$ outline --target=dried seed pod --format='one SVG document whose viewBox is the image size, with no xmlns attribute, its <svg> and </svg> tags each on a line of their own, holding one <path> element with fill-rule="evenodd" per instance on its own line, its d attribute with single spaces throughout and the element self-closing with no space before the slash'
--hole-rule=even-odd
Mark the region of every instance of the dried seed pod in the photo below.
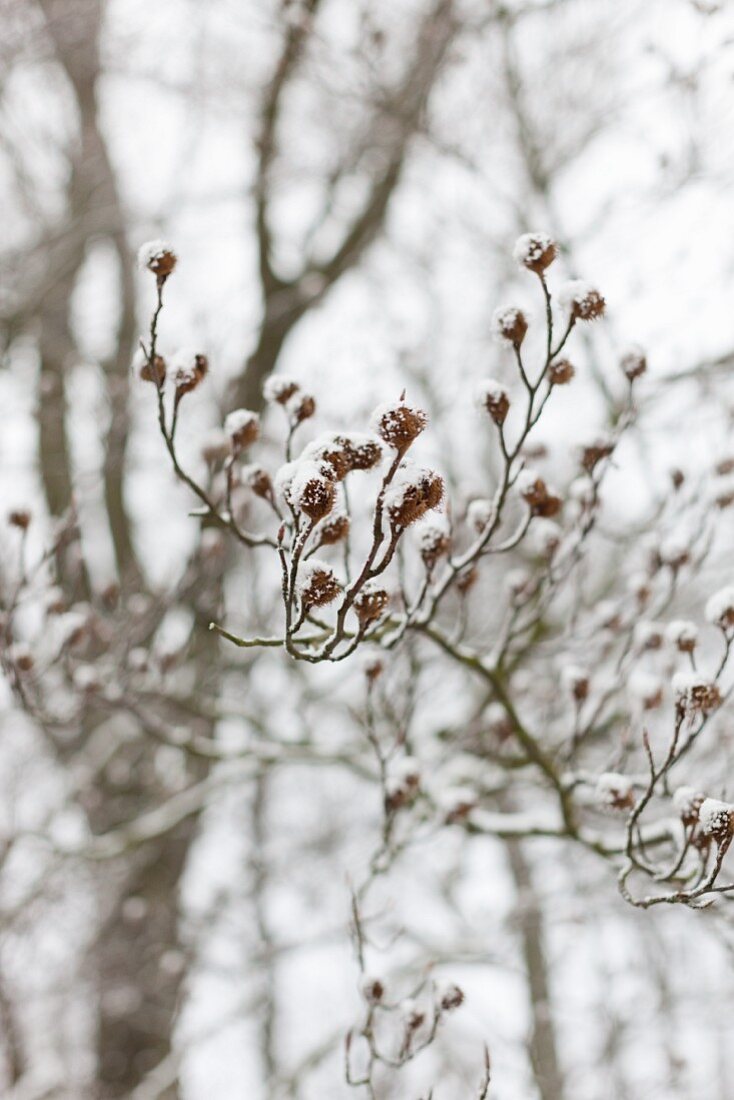
<svg viewBox="0 0 734 1100">
<path fill-rule="evenodd" d="M 32 518 L 32 514 L 30 510 L 20 508 L 11 510 L 8 514 L 8 524 L 21 530 L 26 531 L 30 526 Z"/>
<path fill-rule="evenodd" d="M 402 467 L 399 476 L 389 488 L 385 496 L 385 505 L 392 528 L 405 528 L 420 519 L 429 511 L 440 506 L 444 493 L 443 479 L 434 471 L 412 467 Z"/>
<path fill-rule="evenodd" d="M 698 822 L 701 807 L 707 797 L 691 786 L 683 786 L 676 789 L 672 797 L 673 804 L 683 824 L 690 827 Z"/>
<path fill-rule="evenodd" d="M 377 434 L 389 445 L 397 450 L 400 455 L 404 454 L 419 435 L 425 428 L 428 422 L 427 414 L 422 410 L 414 406 L 408 405 L 402 397 L 398 403 L 379 406 L 373 414 L 373 421 Z"/>
<path fill-rule="evenodd" d="M 540 275 L 552 264 L 557 254 L 557 245 L 551 236 L 543 232 L 532 232 L 521 235 L 517 240 L 513 249 L 513 256 L 518 264 Z"/>
<path fill-rule="evenodd" d="M 231 442 L 233 453 L 236 455 L 256 442 L 260 434 L 260 416 L 255 412 L 248 409 L 241 408 L 228 413 L 224 423 L 224 430 Z"/>
<path fill-rule="evenodd" d="M 355 598 L 353 606 L 361 627 L 364 627 L 379 619 L 389 604 L 389 592 L 377 581 L 367 581 Z"/>
<path fill-rule="evenodd" d="M 647 368 L 647 360 L 644 352 L 639 346 L 635 345 L 627 350 L 620 358 L 620 366 L 627 379 L 631 382 L 643 374 Z"/>
<path fill-rule="evenodd" d="M 497 336 L 510 343 L 517 348 L 521 346 L 528 329 L 527 319 L 521 310 L 515 307 L 504 307 L 495 311 L 493 318 L 493 328 Z"/>
<path fill-rule="evenodd" d="M 155 274 L 159 282 L 164 281 L 173 271 L 177 262 L 177 257 L 172 247 L 167 243 L 161 240 L 153 240 L 143 244 L 138 251 L 138 263 L 141 269 L 150 271 Z"/>
<path fill-rule="evenodd" d="M 318 542 L 319 546 L 335 545 L 342 541 L 348 536 L 350 528 L 350 521 L 347 515 L 341 513 L 330 516 L 321 523 L 318 529 Z"/>
<path fill-rule="evenodd" d="M 295 394 L 299 391 L 300 387 L 298 383 L 292 379 L 276 374 L 268 377 L 263 386 L 263 393 L 264 399 L 268 402 L 286 405 Z"/>
<path fill-rule="evenodd" d="M 477 386 L 477 402 L 480 408 L 487 412 L 496 425 L 501 426 L 505 421 L 510 408 L 510 399 L 508 389 L 494 379 L 486 379 Z"/>
<path fill-rule="evenodd" d="M 595 287 L 581 280 L 574 280 L 562 285 L 558 295 L 559 303 L 568 313 L 571 320 L 578 320 L 591 321 L 603 316 L 606 306 L 605 299 Z"/>
<path fill-rule="evenodd" d="M 299 458 L 289 488 L 289 499 L 293 507 L 307 515 L 314 522 L 321 520 L 332 510 L 335 499 L 335 484 L 331 474 L 331 468 L 325 463 L 320 464 Z"/>
<path fill-rule="evenodd" d="M 718 627 L 725 633 L 730 632 L 734 626 L 734 586 L 730 585 L 723 588 L 709 598 L 706 604 L 705 615 L 707 620 Z"/>
<path fill-rule="evenodd" d="M 573 378 L 575 374 L 575 369 L 572 364 L 568 359 L 564 358 L 550 364 L 548 376 L 551 385 L 564 385 L 569 383 Z"/>
<path fill-rule="evenodd" d="M 272 501 L 274 497 L 273 485 L 269 474 L 263 467 L 254 464 L 244 467 L 240 472 L 242 483 L 247 486 L 259 497 Z"/>
<path fill-rule="evenodd" d="M 330 566 L 316 558 L 311 558 L 300 565 L 296 586 L 297 593 L 303 607 L 307 609 L 324 606 L 334 601 L 341 591 L 341 587 Z"/>
<path fill-rule="evenodd" d="M 718 708 L 721 703 L 721 695 L 718 686 L 712 681 L 692 672 L 678 672 L 673 679 L 673 689 L 679 714 L 686 714 L 692 716 L 699 714 L 708 715 Z"/>
<path fill-rule="evenodd" d="M 179 349 L 173 357 L 172 364 L 174 371 L 174 381 L 176 393 L 176 399 L 180 400 L 183 395 L 192 391 L 202 382 L 208 372 L 208 360 L 205 355 L 186 349 Z"/>
</svg>

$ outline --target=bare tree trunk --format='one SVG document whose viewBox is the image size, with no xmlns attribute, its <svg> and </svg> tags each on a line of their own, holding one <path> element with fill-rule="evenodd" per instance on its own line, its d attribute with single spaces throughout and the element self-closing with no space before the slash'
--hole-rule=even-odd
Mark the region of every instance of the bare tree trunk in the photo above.
<svg viewBox="0 0 734 1100">
<path fill-rule="evenodd" d="M 517 924 L 526 972 L 532 1021 L 529 1042 L 529 1056 L 541 1100 L 564 1100 L 564 1082 L 557 1048 L 556 1033 L 552 1009 L 548 970 L 543 939 L 543 911 L 534 886 L 532 869 L 524 854 L 522 841 L 506 840 L 508 860 L 515 884 L 518 898 Z"/>
</svg>

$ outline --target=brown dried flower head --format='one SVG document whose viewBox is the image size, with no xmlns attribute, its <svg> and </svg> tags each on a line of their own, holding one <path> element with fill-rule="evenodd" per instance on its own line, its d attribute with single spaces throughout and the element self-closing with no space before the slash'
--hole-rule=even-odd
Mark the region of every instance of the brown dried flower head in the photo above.
<svg viewBox="0 0 734 1100">
<path fill-rule="evenodd" d="M 286 405 L 295 394 L 299 391 L 300 387 L 297 382 L 289 378 L 276 374 L 268 377 L 263 386 L 263 393 L 264 399 L 268 402 Z"/>
<path fill-rule="evenodd" d="M 152 382 L 158 386 L 161 386 L 165 380 L 167 367 L 166 362 L 163 356 L 156 354 L 152 361 L 141 351 L 141 358 L 138 373 L 141 380 Z"/>
<path fill-rule="evenodd" d="M 390 487 L 385 497 L 385 503 L 392 528 L 404 528 L 418 521 L 429 511 L 438 507 L 441 503 L 444 493 L 443 479 L 434 471 L 416 468 L 404 469 L 401 477 Z"/>
<path fill-rule="evenodd" d="M 325 606 L 334 601 L 342 590 L 338 581 L 329 565 L 312 557 L 302 565 L 298 575 L 297 588 L 299 597 L 304 608 L 320 607 Z"/>
<path fill-rule="evenodd" d="M 354 600 L 354 609 L 362 628 L 379 619 L 389 604 L 389 592 L 377 582 L 367 582 Z"/>
<path fill-rule="evenodd" d="M 543 232 L 531 232 L 518 237 L 513 250 L 513 256 L 518 264 L 540 275 L 552 264 L 557 254 L 557 246 L 554 240 L 547 234 Z"/>
<path fill-rule="evenodd" d="M 622 371 L 630 382 L 644 374 L 647 368 L 647 360 L 644 352 L 639 346 L 632 346 L 621 356 L 620 363 Z"/>
<path fill-rule="evenodd" d="M 497 310 L 493 317 L 494 330 L 500 338 L 507 341 L 517 348 L 521 346 L 528 329 L 527 319 L 521 310 L 515 307 L 504 307 Z"/>
<path fill-rule="evenodd" d="M 192 391 L 201 383 L 208 373 L 208 359 L 204 354 L 193 352 L 183 348 L 177 352 L 173 359 L 174 375 L 174 380 L 176 391 L 176 397 L 179 401 L 183 395 Z"/>
<path fill-rule="evenodd" d="M 177 257 L 171 246 L 162 240 L 153 240 L 143 244 L 138 251 L 138 261 L 140 268 L 148 270 L 155 274 L 159 282 L 163 282 L 173 271 L 177 262 Z"/>
<path fill-rule="evenodd" d="M 342 513 L 337 515 L 331 516 L 322 523 L 319 529 L 319 546 L 334 545 L 344 540 L 349 533 L 350 527 L 350 521 L 348 516 Z"/>
<path fill-rule="evenodd" d="M 571 362 L 565 357 L 552 363 L 549 368 L 549 380 L 552 385 L 564 385 L 569 383 L 573 378 L 575 374 L 575 369 Z"/>
<path fill-rule="evenodd" d="M 603 432 L 587 444 L 582 445 L 580 452 L 580 461 L 583 468 L 589 473 L 593 471 L 600 461 L 609 456 L 613 453 L 615 445 L 614 439 Z"/>
<path fill-rule="evenodd" d="M 480 407 L 486 411 L 497 426 L 504 424 L 510 408 L 510 400 L 508 391 L 503 385 L 493 379 L 487 379 L 479 384 L 477 391 L 477 400 Z"/>
<path fill-rule="evenodd" d="M 233 453 L 238 454 L 256 442 L 260 434 L 260 419 L 257 413 L 248 409 L 240 408 L 229 413 L 224 422 L 224 430 L 231 442 Z"/>
<path fill-rule="evenodd" d="M 299 424 L 312 417 L 316 410 L 316 402 L 313 396 L 297 392 L 287 401 L 286 406 L 290 415 L 293 425 Z"/>
<path fill-rule="evenodd" d="M 558 295 L 560 304 L 566 309 L 571 320 L 593 321 L 604 314 L 606 304 L 604 298 L 596 288 L 581 280 L 573 280 L 562 287 Z"/>
<path fill-rule="evenodd" d="M 14 509 L 9 512 L 8 517 L 8 524 L 24 531 L 28 529 L 31 523 L 32 517 L 32 513 L 27 509 Z"/>
<path fill-rule="evenodd" d="M 257 496 L 267 500 L 274 500 L 273 486 L 270 474 L 262 467 L 258 465 L 252 465 L 244 468 L 241 472 L 242 483 L 248 486 Z"/>
<path fill-rule="evenodd" d="M 399 454 L 404 454 L 425 428 L 428 422 L 427 414 L 422 410 L 406 403 L 403 394 L 399 402 L 378 407 L 373 414 L 373 421 L 378 435 L 389 445 L 396 449 Z"/>
</svg>

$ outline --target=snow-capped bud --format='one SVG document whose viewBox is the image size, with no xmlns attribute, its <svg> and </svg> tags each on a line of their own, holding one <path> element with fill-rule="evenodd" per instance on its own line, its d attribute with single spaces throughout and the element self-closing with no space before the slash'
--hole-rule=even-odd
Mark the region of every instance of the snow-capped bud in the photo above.
<svg viewBox="0 0 734 1100">
<path fill-rule="evenodd" d="M 646 372 L 647 366 L 647 360 L 644 352 L 639 346 L 635 345 L 629 348 L 621 357 L 620 362 L 621 369 L 629 381 L 631 382 Z"/>
<path fill-rule="evenodd" d="M 368 684 L 372 685 L 377 680 L 384 670 L 384 665 L 380 656 L 370 652 L 366 658 L 363 667 L 364 674 L 367 680 Z"/>
<path fill-rule="evenodd" d="M 269 473 L 262 467 L 256 464 L 252 464 L 242 468 L 240 472 L 241 483 L 251 489 L 256 496 L 272 501 L 274 497 L 273 485 Z"/>
<path fill-rule="evenodd" d="M 330 566 L 326 563 L 314 558 L 310 558 L 300 566 L 297 580 L 296 589 L 302 606 L 308 609 L 327 605 L 337 598 L 341 591 L 341 587 Z"/>
<path fill-rule="evenodd" d="M 343 480 L 352 468 L 350 454 L 342 442 L 334 435 L 324 434 L 307 445 L 302 452 L 302 458 L 320 463 L 326 462 L 333 469 L 333 477 L 338 481 Z"/>
<path fill-rule="evenodd" d="M 628 690 L 630 695 L 643 711 L 648 711 L 656 709 L 661 706 L 663 699 L 663 684 L 659 677 L 654 674 L 639 669 L 630 675 L 628 682 Z"/>
<path fill-rule="evenodd" d="M 293 507 L 307 515 L 313 522 L 322 519 L 333 509 L 335 497 L 335 484 L 330 476 L 331 468 L 326 465 L 300 459 L 295 465 L 295 471 L 289 486 L 289 499 Z"/>
<path fill-rule="evenodd" d="M 675 572 L 690 561 L 690 548 L 688 540 L 683 535 L 671 535 L 662 541 L 658 549 L 659 561 Z"/>
<path fill-rule="evenodd" d="M 418 521 L 428 512 L 439 507 L 444 496 L 444 486 L 443 479 L 433 471 L 411 466 L 402 466 L 395 480 L 385 494 L 385 506 L 393 529 L 406 527 Z"/>
<path fill-rule="evenodd" d="M 563 285 L 560 290 L 558 296 L 559 303 L 566 311 L 571 319 L 578 320 L 590 321 L 602 316 L 605 310 L 605 300 L 598 290 L 588 283 L 581 280 L 573 280 Z"/>
<path fill-rule="evenodd" d="M 319 546 L 335 545 L 342 541 L 348 536 L 350 528 L 350 521 L 348 516 L 344 513 L 340 513 L 329 516 L 321 523 L 318 529 L 318 538 Z"/>
<path fill-rule="evenodd" d="M 509 717 L 506 710 L 502 704 L 498 702 L 494 702 L 487 708 L 486 715 L 486 727 L 489 735 L 501 743 L 509 739 L 515 730 L 512 721 Z"/>
<path fill-rule="evenodd" d="M 361 984 L 361 991 L 367 1003 L 374 1006 L 381 1003 L 385 995 L 385 986 L 383 981 L 376 977 L 367 975 L 363 977 Z"/>
<path fill-rule="evenodd" d="M 254 444 L 260 436 L 260 419 L 257 413 L 248 409 L 241 408 L 228 413 L 224 423 L 224 431 L 229 438 L 235 455 Z"/>
<path fill-rule="evenodd" d="M 505 421 L 510 408 L 510 399 L 508 389 L 494 379 L 486 379 L 479 383 L 476 390 L 476 398 L 478 406 L 487 412 L 496 425 L 501 426 Z"/>
<path fill-rule="evenodd" d="M 683 786 L 676 789 L 672 797 L 673 805 L 684 825 L 691 826 L 698 822 L 701 805 L 705 800 L 706 796 L 690 786 Z"/>
<path fill-rule="evenodd" d="M 18 672 L 23 673 L 29 673 L 34 667 L 35 661 L 30 647 L 25 642 L 18 642 L 8 647 L 7 651 L 8 659 Z"/>
<path fill-rule="evenodd" d="M 427 413 L 415 406 L 408 405 L 402 396 L 399 402 L 392 404 L 383 404 L 374 411 L 372 419 L 377 434 L 400 454 L 404 454 L 411 445 L 426 427 L 428 422 Z"/>
<path fill-rule="evenodd" d="M 48 615 L 62 615 L 67 609 L 67 602 L 65 594 L 62 588 L 58 586 L 52 586 L 46 592 L 44 596 L 43 602 L 45 610 Z"/>
<path fill-rule="evenodd" d="M 530 507 L 533 515 L 551 518 L 559 512 L 562 506 L 562 501 L 554 492 L 549 489 L 545 482 L 535 471 L 528 469 L 523 469 L 517 479 L 517 488 L 520 495 Z"/>
<path fill-rule="evenodd" d="M 734 626 L 734 586 L 730 585 L 723 588 L 709 598 L 706 604 L 705 611 L 706 619 L 714 625 L 718 626 L 723 632 L 728 633 Z"/>
<path fill-rule="evenodd" d="M 645 620 L 641 620 L 636 623 L 633 634 L 635 649 L 639 652 L 654 650 L 658 650 L 662 647 L 664 638 L 664 630 L 660 623 Z"/>
<path fill-rule="evenodd" d="M 613 437 L 607 433 L 603 432 L 598 434 L 595 438 L 588 443 L 582 445 L 580 449 L 580 462 L 582 466 L 587 472 L 591 473 L 600 461 L 612 454 L 615 446 L 615 441 Z"/>
<path fill-rule="evenodd" d="M 538 518 L 533 524 L 530 531 L 530 540 L 535 551 L 544 558 L 551 559 L 561 543 L 562 535 L 561 529 L 553 520 Z"/>
<path fill-rule="evenodd" d="M 679 711 L 691 715 L 699 714 L 708 715 L 718 708 L 721 702 L 721 696 L 718 686 L 712 681 L 693 672 L 677 672 L 673 678 L 672 684 L 677 706 Z"/>
<path fill-rule="evenodd" d="M 365 627 L 379 619 L 389 603 L 389 593 L 377 580 L 366 582 L 355 598 L 353 606 L 361 627 Z"/>
<path fill-rule="evenodd" d="M 577 703 L 581 703 L 588 697 L 590 688 L 590 678 L 588 670 L 574 665 L 570 665 L 563 668 L 561 675 L 563 683 L 570 692 Z"/>
<path fill-rule="evenodd" d="M 74 669 L 72 676 L 72 681 L 75 688 L 80 692 L 86 694 L 92 694 L 99 690 L 102 685 L 98 670 L 92 664 L 83 664 Z"/>
<path fill-rule="evenodd" d="M 276 374 L 268 377 L 263 386 L 263 393 L 264 399 L 268 402 L 286 405 L 295 394 L 299 391 L 300 387 L 297 382 L 289 378 Z"/>
<path fill-rule="evenodd" d="M 227 434 L 223 429 L 215 428 L 208 432 L 200 446 L 200 454 L 204 461 L 209 465 L 216 465 L 223 462 L 230 455 L 230 441 Z"/>
<path fill-rule="evenodd" d="M 721 510 L 731 507 L 734 502 L 734 477 L 730 476 L 720 481 L 714 487 L 713 494 L 713 499 L 716 506 Z"/>
<path fill-rule="evenodd" d="M 524 313 L 516 307 L 504 307 L 495 311 L 493 318 L 493 329 L 497 336 L 510 343 L 518 349 L 521 345 L 527 332 L 528 324 Z"/>
<path fill-rule="evenodd" d="M 412 999 L 406 999 L 401 1006 L 401 1013 L 406 1031 L 411 1034 L 419 1029 L 425 1021 L 425 1012 L 417 1006 L 416 1002 Z"/>
<path fill-rule="evenodd" d="M 526 595 L 530 589 L 532 584 L 532 579 L 527 571 L 522 568 L 516 568 L 508 571 L 504 578 L 504 583 L 514 602 Z"/>
<path fill-rule="evenodd" d="M 695 649 L 698 639 L 698 627 L 692 622 L 684 620 L 673 620 L 665 627 L 665 636 L 668 643 L 674 646 L 681 652 L 692 653 Z"/>
<path fill-rule="evenodd" d="M 421 523 L 419 531 L 419 540 L 421 556 L 427 570 L 431 571 L 440 558 L 448 554 L 450 547 L 450 534 L 447 522 L 440 515 L 425 520 Z"/>
<path fill-rule="evenodd" d="M 174 370 L 174 379 L 177 401 L 184 395 L 192 391 L 202 382 L 208 371 L 208 360 L 205 355 L 186 349 L 180 349 L 175 354 L 172 361 L 172 366 Z"/>
<path fill-rule="evenodd" d="M 462 595 L 466 595 L 474 585 L 478 578 L 478 570 L 476 566 L 470 565 L 465 567 L 458 573 L 455 584 L 457 591 Z"/>
<path fill-rule="evenodd" d="M 29 509 L 12 509 L 8 514 L 8 524 L 19 529 L 24 531 L 28 529 L 31 523 L 32 518 L 32 514 Z"/>
<path fill-rule="evenodd" d="M 450 983 L 443 986 L 438 987 L 436 991 L 436 1000 L 439 1007 L 442 1011 L 450 1012 L 456 1010 L 464 1003 L 465 995 L 458 985 Z"/>
<path fill-rule="evenodd" d="M 534 272 L 540 274 L 551 265 L 557 254 L 557 244 L 546 232 L 532 232 L 521 235 L 517 240 L 513 249 L 513 257 L 517 263 Z"/>
<path fill-rule="evenodd" d="M 414 757 L 405 756 L 392 762 L 389 775 L 385 784 L 385 807 L 388 812 L 392 812 L 403 807 L 415 798 L 420 786 L 421 773 L 418 761 Z"/>
<path fill-rule="evenodd" d="M 485 530 L 493 515 L 493 508 L 491 502 L 482 498 L 473 499 L 468 505 L 467 510 L 467 520 L 474 528 L 479 533 Z"/>
<path fill-rule="evenodd" d="M 635 800 L 634 796 L 633 783 L 628 777 L 618 773 L 607 772 L 600 775 L 597 781 L 595 792 L 597 800 L 601 805 L 616 810 L 624 810 L 632 808 Z"/>
<path fill-rule="evenodd" d="M 719 843 L 730 839 L 734 830 L 734 805 L 717 799 L 706 798 L 699 807 L 699 821 L 701 830 L 704 835 L 713 837 Z"/>
<path fill-rule="evenodd" d="M 155 274 L 159 282 L 164 281 L 173 271 L 177 262 L 177 257 L 172 247 L 167 243 L 161 240 L 153 240 L 143 244 L 138 251 L 138 264 L 141 269 L 150 271 Z"/>
<path fill-rule="evenodd" d="M 438 800 L 441 808 L 444 812 L 444 822 L 449 825 L 465 821 L 478 802 L 477 792 L 466 786 L 454 786 L 441 791 Z"/>
<path fill-rule="evenodd" d="M 336 437 L 336 441 L 343 447 L 349 458 L 351 471 L 365 471 L 374 468 L 381 460 L 383 456 L 383 447 L 379 440 L 374 436 L 368 433 L 352 432 L 348 434 L 342 434 Z"/>
<path fill-rule="evenodd" d="M 575 375 L 575 369 L 571 362 L 565 357 L 550 364 L 548 375 L 551 385 L 562 385 L 567 384 L 572 380 Z"/>
<path fill-rule="evenodd" d="M 312 395 L 297 392 L 286 402 L 286 407 L 293 424 L 299 424 L 312 417 L 316 410 L 316 401 Z"/>
</svg>

